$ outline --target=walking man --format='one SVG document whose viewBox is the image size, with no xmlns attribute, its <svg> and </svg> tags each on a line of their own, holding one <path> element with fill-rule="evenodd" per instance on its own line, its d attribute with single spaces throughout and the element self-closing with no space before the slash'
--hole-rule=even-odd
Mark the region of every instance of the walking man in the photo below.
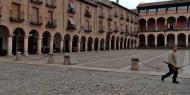
<svg viewBox="0 0 190 95">
<path fill-rule="evenodd" d="M 178 73 L 177 60 L 176 55 L 177 47 L 173 47 L 172 50 L 173 51 L 169 53 L 168 57 L 168 61 L 169 65 L 168 63 L 169 70 L 170 71 L 161 77 L 162 82 L 165 81 L 163 80 L 173 74 L 173 83 L 179 84 L 180 83 L 176 80 L 177 78 Z"/>
</svg>

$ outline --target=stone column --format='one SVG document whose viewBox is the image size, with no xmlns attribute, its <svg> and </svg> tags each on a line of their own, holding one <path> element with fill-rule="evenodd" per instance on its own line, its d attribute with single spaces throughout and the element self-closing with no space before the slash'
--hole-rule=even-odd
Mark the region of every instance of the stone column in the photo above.
<svg viewBox="0 0 190 95">
<path fill-rule="evenodd" d="M 85 52 L 89 51 L 88 50 L 88 39 L 85 44 Z"/>
<path fill-rule="evenodd" d="M 60 53 L 63 53 L 63 45 L 64 47 L 63 41 L 64 43 L 63 38 L 60 43 Z"/>
<path fill-rule="evenodd" d="M 91 48 L 92 46 L 92 51 L 94 51 L 94 43 L 93 41 Z"/>
<path fill-rule="evenodd" d="M 73 40 L 71 39 L 70 38 L 69 47 L 69 51 L 71 54 L 72 50 L 72 44 Z"/>
<path fill-rule="evenodd" d="M 147 48 L 148 44 L 148 37 L 145 36 L 145 45 Z"/>
<path fill-rule="evenodd" d="M 41 51 L 42 47 L 42 37 L 39 37 L 38 40 L 38 51 L 37 51 L 40 56 L 42 53 Z"/>
<path fill-rule="evenodd" d="M 118 50 L 120 50 L 120 40 L 118 43 Z"/>
<path fill-rule="evenodd" d="M 24 55 L 27 56 L 28 56 L 28 37 L 30 36 L 26 35 L 24 39 Z"/>
<path fill-rule="evenodd" d="M 155 47 L 157 47 L 157 37 L 155 37 Z"/>
<path fill-rule="evenodd" d="M 167 37 L 165 35 L 165 47 L 167 47 Z"/>
<path fill-rule="evenodd" d="M 79 40 L 77 44 L 79 45 L 77 45 L 78 47 L 78 52 L 80 52 L 81 48 L 81 43 L 80 45 L 81 41 Z"/>
<path fill-rule="evenodd" d="M 55 53 L 52 51 L 54 51 L 53 47 L 54 43 L 54 38 L 52 36 L 50 39 L 50 54 L 51 54 Z"/>
<path fill-rule="evenodd" d="M 186 36 L 186 47 L 190 46 L 189 45 L 188 40 L 188 36 Z"/>
<path fill-rule="evenodd" d="M 116 44 L 117 46 L 116 41 L 115 39 L 114 46 L 114 50 L 116 50 L 116 46 L 117 48 Z"/>
<path fill-rule="evenodd" d="M 178 46 L 177 37 L 175 34 L 175 46 Z"/>
<path fill-rule="evenodd" d="M 155 20 L 155 24 L 156 32 L 158 30 L 157 21 L 158 20 Z"/>
<path fill-rule="evenodd" d="M 8 51 L 7 55 L 9 56 L 13 56 L 12 51 L 12 43 L 13 35 L 9 35 L 8 40 L 8 48 L 7 46 Z"/>
<path fill-rule="evenodd" d="M 98 51 L 100 51 L 101 46 L 101 42 L 99 40 L 98 47 Z"/>
<path fill-rule="evenodd" d="M 109 49 L 111 52 L 111 40 L 109 40 Z M 106 46 L 106 45 L 105 44 L 105 46 Z"/>
</svg>

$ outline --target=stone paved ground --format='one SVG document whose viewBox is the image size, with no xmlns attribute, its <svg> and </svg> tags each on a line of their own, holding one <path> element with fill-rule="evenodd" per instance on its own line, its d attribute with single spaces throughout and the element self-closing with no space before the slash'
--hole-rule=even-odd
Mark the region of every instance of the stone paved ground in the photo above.
<svg viewBox="0 0 190 95">
<path fill-rule="evenodd" d="M 171 78 L 167 79 L 163 84 L 160 80 L 160 76 L 154 76 L 134 74 L 123 73 L 109 72 L 96 71 L 76 69 L 67 68 L 63 67 L 39 66 L 20 64 L 4 63 L 0 63 L 0 95 L 189 95 L 190 91 L 189 92 L 190 86 L 190 79 L 179 78 L 180 84 L 171 84 Z"/>
<path fill-rule="evenodd" d="M 66 66 L 60 64 L 63 62 L 63 55 L 57 54 L 56 53 L 55 57 L 56 64 L 46 65 L 47 58 L 43 58 L 43 56 L 30 56 L 19 62 L 12 61 L 16 58 L 12 57 L 0 57 L 0 95 L 189 95 L 190 83 L 190 65 L 180 70 L 180 76 L 179 81 L 182 83 L 178 85 L 172 83 L 171 78 L 167 79 L 164 83 L 160 82 L 160 75 L 167 72 L 166 70 L 157 70 L 146 66 L 141 63 L 143 63 L 161 69 L 167 69 L 167 65 L 162 62 L 163 60 L 167 60 L 167 54 L 169 50 L 127 50 L 123 51 L 113 51 L 82 53 L 70 53 L 72 62 L 76 62 L 76 65 Z M 179 66 L 182 66 L 190 63 L 190 50 L 179 50 L 177 53 Z M 131 58 L 138 58 L 141 60 L 140 67 L 140 71 L 136 72 L 130 71 L 130 62 Z M 27 58 L 34 59 L 42 59 L 40 60 L 30 60 Z M 19 64 L 23 62 L 25 64 Z M 26 65 L 30 63 L 31 65 Z"/>
</svg>

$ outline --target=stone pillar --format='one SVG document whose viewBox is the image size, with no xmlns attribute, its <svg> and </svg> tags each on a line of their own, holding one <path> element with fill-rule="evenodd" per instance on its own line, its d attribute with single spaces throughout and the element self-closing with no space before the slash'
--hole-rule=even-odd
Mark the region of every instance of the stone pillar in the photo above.
<svg viewBox="0 0 190 95">
<path fill-rule="evenodd" d="M 188 34 L 186 37 L 186 47 L 190 46 L 189 45 L 188 38 Z"/>
<path fill-rule="evenodd" d="M 120 50 L 120 40 L 118 43 L 118 50 Z"/>
<path fill-rule="evenodd" d="M 116 44 L 117 46 L 116 41 L 115 39 L 114 46 L 114 50 L 116 50 L 116 46 L 117 48 Z"/>
<path fill-rule="evenodd" d="M 85 52 L 89 51 L 88 50 L 88 39 L 85 44 Z"/>
<path fill-rule="evenodd" d="M 175 46 L 178 46 L 177 37 L 175 34 Z"/>
<path fill-rule="evenodd" d="M 165 35 L 165 47 L 167 47 L 167 37 Z"/>
<path fill-rule="evenodd" d="M 101 46 L 101 42 L 99 40 L 98 47 L 98 51 L 100 51 Z"/>
<path fill-rule="evenodd" d="M 148 44 L 148 37 L 145 36 L 145 45 L 147 48 Z"/>
<path fill-rule="evenodd" d="M 155 20 L 155 24 L 156 32 L 158 30 L 157 21 L 158 20 Z"/>
<path fill-rule="evenodd" d="M 157 37 L 155 37 L 155 47 L 157 47 Z"/>
<path fill-rule="evenodd" d="M 42 47 L 42 38 L 40 36 L 38 39 L 38 53 L 39 55 L 43 53 L 41 51 Z"/>
<path fill-rule="evenodd" d="M 28 56 L 28 35 L 26 35 L 24 39 L 24 55 L 27 56 Z"/>
<path fill-rule="evenodd" d="M 93 41 L 91 48 L 92 46 L 92 51 L 94 51 L 94 43 Z"/>
<path fill-rule="evenodd" d="M 53 47 L 54 43 L 54 38 L 52 36 L 50 39 L 50 54 L 51 54 L 55 53 L 52 51 L 54 51 Z"/>
<path fill-rule="evenodd" d="M 70 38 L 69 47 L 69 51 L 71 54 L 72 50 L 72 44 L 73 40 L 71 39 Z"/>
<path fill-rule="evenodd" d="M 60 53 L 63 53 L 63 49 L 64 45 L 63 40 L 61 40 L 60 45 Z"/>
<path fill-rule="evenodd" d="M 7 55 L 9 56 L 13 56 L 12 53 L 12 43 L 13 35 L 9 35 L 8 40 L 8 48 L 7 46 L 8 51 Z"/>
<path fill-rule="evenodd" d="M 111 40 L 109 40 L 109 49 L 111 52 Z"/>
<path fill-rule="evenodd" d="M 81 48 L 81 46 L 80 42 L 81 44 L 80 39 L 77 44 L 79 45 L 77 45 L 78 49 L 78 52 L 80 52 Z"/>
<path fill-rule="evenodd" d="M 146 27 L 145 31 L 147 31 L 148 25 L 147 20 L 146 22 Z"/>
</svg>

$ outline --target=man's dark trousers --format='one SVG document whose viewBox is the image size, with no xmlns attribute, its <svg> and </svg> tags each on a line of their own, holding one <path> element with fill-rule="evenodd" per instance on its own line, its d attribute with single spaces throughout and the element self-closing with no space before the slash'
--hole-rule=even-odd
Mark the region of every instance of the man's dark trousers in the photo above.
<svg viewBox="0 0 190 95">
<path fill-rule="evenodd" d="M 178 69 L 174 70 L 172 66 L 173 65 L 168 65 L 169 69 L 169 72 L 164 75 L 163 74 L 163 78 L 166 78 L 173 74 L 173 82 L 176 82 L 176 80 L 178 73 Z"/>
</svg>

